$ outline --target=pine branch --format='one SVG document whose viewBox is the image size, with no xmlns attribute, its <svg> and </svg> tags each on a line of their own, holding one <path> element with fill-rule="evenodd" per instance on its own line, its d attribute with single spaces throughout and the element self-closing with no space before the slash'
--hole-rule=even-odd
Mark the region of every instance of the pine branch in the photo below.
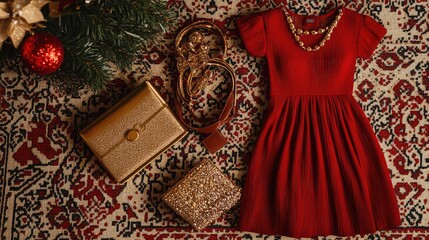
<svg viewBox="0 0 429 240">
<path fill-rule="evenodd" d="M 171 23 L 172 13 L 165 10 L 165 4 L 161 1 L 129 0 L 127 1 L 119 0 L 98 0 L 96 3 L 84 5 L 76 12 L 70 12 L 61 18 L 61 27 L 64 29 L 75 29 L 80 27 L 82 33 L 87 34 L 90 39 L 100 48 L 100 53 L 107 59 L 117 65 L 120 70 L 124 71 L 130 68 L 133 60 L 137 55 L 139 50 L 144 48 L 149 41 L 156 39 L 159 32 L 165 32 L 165 28 Z M 78 14 L 78 18 L 74 17 Z"/>
<path fill-rule="evenodd" d="M 64 70 L 68 70 L 81 76 L 86 78 L 89 85 L 95 90 L 103 90 L 106 86 L 107 82 L 113 77 L 113 70 L 109 65 L 107 61 L 100 53 L 98 48 L 93 46 L 92 43 L 87 43 L 83 40 L 79 40 L 75 41 L 71 41 L 69 45 L 65 46 L 66 51 L 63 66 L 65 66 Z"/>
<path fill-rule="evenodd" d="M 84 0 L 78 0 L 66 8 L 63 15 L 59 18 L 53 18 L 47 17 L 46 28 L 35 30 L 39 32 L 47 31 L 56 36 L 62 41 L 65 49 L 65 58 L 61 69 L 55 73 L 45 77 L 66 92 L 76 92 L 80 89 L 88 86 L 95 90 L 103 90 L 113 77 L 113 70 L 110 63 L 116 65 L 120 71 L 125 71 L 131 68 L 133 60 L 137 57 L 141 49 L 144 49 L 147 43 L 156 39 L 160 32 L 165 32 L 166 27 L 172 23 L 173 16 L 171 12 L 167 10 L 165 1 L 149 0 L 95 0 L 87 5 Z M 15 58 L 17 51 L 13 49 L 8 49 L 6 43 L 0 53 L 0 63 L 4 60 Z M 47 6 L 43 8 L 44 16 L 49 16 L 49 10 Z"/>
<path fill-rule="evenodd" d="M 86 85 L 96 91 L 103 90 L 106 86 L 108 82 L 113 76 L 113 71 L 109 65 L 107 60 L 103 58 L 98 48 L 87 38 L 83 37 L 79 37 L 77 31 L 73 31 L 67 32 L 58 25 L 58 22 L 52 21 L 48 21 L 47 25 L 47 29 L 61 40 L 64 46 L 65 52 L 64 61 L 61 68 L 61 72 L 56 75 L 61 76 L 66 80 L 63 84 L 72 84 L 68 80 L 71 78 L 66 75 L 75 76 L 80 84 L 78 85 L 73 84 L 69 87 L 75 87 L 80 86 L 75 90 L 77 91 Z M 64 87 L 59 85 L 60 89 L 64 89 Z M 69 92 L 70 90 L 65 91 Z"/>
</svg>

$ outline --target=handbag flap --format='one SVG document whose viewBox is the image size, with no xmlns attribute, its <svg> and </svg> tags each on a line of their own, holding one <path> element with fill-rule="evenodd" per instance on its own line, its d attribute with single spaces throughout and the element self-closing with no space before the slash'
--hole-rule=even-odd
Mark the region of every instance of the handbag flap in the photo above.
<svg viewBox="0 0 429 240">
<path fill-rule="evenodd" d="M 126 180 L 148 164 L 156 157 L 171 145 L 183 137 L 187 132 L 177 120 L 169 108 L 163 108 L 160 112 L 153 117 L 145 126 L 144 131 L 141 131 L 137 140 L 133 141 L 125 140 L 106 155 L 102 160 L 104 165 L 110 173 L 118 182 L 122 182 Z"/>
<path fill-rule="evenodd" d="M 130 130 L 136 125 L 142 123 L 156 113 L 161 108 L 165 105 L 164 100 L 160 97 L 156 91 L 149 83 L 145 81 L 128 95 L 117 103 L 95 120 L 80 133 L 86 142 L 99 159 L 101 159 L 121 141 L 127 133 Z"/>
</svg>

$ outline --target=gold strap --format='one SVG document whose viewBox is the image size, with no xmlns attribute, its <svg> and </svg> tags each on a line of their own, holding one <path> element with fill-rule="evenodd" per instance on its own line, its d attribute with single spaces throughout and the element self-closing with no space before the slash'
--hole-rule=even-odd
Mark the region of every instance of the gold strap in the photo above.
<svg viewBox="0 0 429 240">
<path fill-rule="evenodd" d="M 137 124 L 125 134 L 121 140 L 109 149 L 109 150 L 99 157 L 101 161 L 105 156 L 107 156 L 108 155 L 121 144 L 126 140 L 131 141 L 136 141 L 139 137 L 140 134 L 146 130 L 146 125 L 154 118 L 164 109 L 168 106 L 165 104 L 163 104 L 160 109 L 159 109 L 141 124 Z"/>
<path fill-rule="evenodd" d="M 179 78 L 177 82 L 176 104 L 178 116 L 182 123 L 189 128 L 204 134 L 210 134 L 216 131 L 222 125 L 227 122 L 235 115 L 236 102 L 236 75 L 231 67 L 223 58 L 226 54 L 226 41 L 222 32 L 214 23 L 207 21 L 196 21 L 180 31 L 175 40 L 175 44 L 177 53 L 177 68 L 179 72 Z M 221 114 L 217 119 L 205 119 L 197 117 L 192 106 L 192 101 L 199 93 L 213 76 L 212 68 L 216 67 L 227 71 L 231 78 L 231 84 L 230 92 Z M 199 30 L 202 29 L 208 30 L 216 33 L 222 41 L 222 55 L 211 58 L 209 48 L 207 44 L 204 40 L 204 35 Z M 206 127 L 194 127 L 184 121 L 182 114 L 182 106 L 190 112 L 190 116 L 197 122 L 201 123 L 205 123 Z M 187 35 L 186 41 L 183 41 Z"/>
<path fill-rule="evenodd" d="M 198 92 L 202 90 L 207 82 L 213 75 L 209 69 L 204 70 L 202 75 L 195 81 L 189 76 L 185 84 L 183 79 L 186 71 L 195 76 L 198 71 L 207 66 L 207 63 L 211 61 L 212 58 L 221 59 L 226 55 L 226 40 L 221 30 L 213 23 L 209 21 L 201 20 L 192 23 L 180 31 L 175 40 L 175 46 L 178 54 L 177 59 L 177 68 L 179 72 L 179 79 L 177 87 L 177 95 L 183 103 L 187 104 Z M 204 40 L 204 36 L 200 29 L 203 29 L 214 32 L 222 41 L 221 54 L 218 56 L 210 56 L 210 48 Z M 188 34 L 187 41 L 183 41 Z"/>
</svg>

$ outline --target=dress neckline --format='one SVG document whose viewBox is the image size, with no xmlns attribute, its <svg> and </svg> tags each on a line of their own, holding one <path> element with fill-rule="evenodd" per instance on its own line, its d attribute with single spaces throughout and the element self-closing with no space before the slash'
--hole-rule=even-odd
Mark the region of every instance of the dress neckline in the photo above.
<svg viewBox="0 0 429 240">
<path fill-rule="evenodd" d="M 311 15 L 313 14 L 305 15 L 296 13 L 292 11 L 285 6 L 280 7 L 283 8 L 292 16 L 301 17 L 299 18 L 311 17 L 319 19 L 327 18 L 336 13 L 341 8 L 344 13 L 344 5 L 339 5 L 328 12 L 324 14 L 318 15 Z"/>
<path fill-rule="evenodd" d="M 344 12 L 344 5 L 339 5 L 325 14 L 314 16 L 316 15 L 303 15 L 295 13 L 290 10 L 284 6 L 282 6 L 281 11 L 283 14 L 289 28 L 292 33 L 295 40 L 301 48 L 307 51 L 317 51 L 330 39 L 334 29 L 335 29 L 340 21 L 342 16 Z M 319 29 L 314 29 L 312 30 L 304 29 L 302 25 L 301 28 L 296 27 L 293 18 L 301 19 L 302 20 L 306 19 L 314 21 L 320 21 L 320 19 L 324 19 L 330 17 L 335 14 L 337 13 L 333 22 L 324 27 L 320 27 Z M 324 33 L 325 35 L 321 41 L 317 44 L 312 47 L 308 46 L 305 46 L 304 42 L 301 39 L 300 35 L 314 35 L 321 34 Z"/>
</svg>

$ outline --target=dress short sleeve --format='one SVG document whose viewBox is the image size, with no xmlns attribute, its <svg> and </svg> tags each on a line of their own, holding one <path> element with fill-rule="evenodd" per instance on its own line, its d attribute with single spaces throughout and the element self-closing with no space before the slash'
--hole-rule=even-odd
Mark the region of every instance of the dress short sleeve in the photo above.
<svg viewBox="0 0 429 240">
<path fill-rule="evenodd" d="M 257 57 L 261 57 L 265 56 L 266 48 L 266 38 L 264 20 L 262 14 L 256 14 L 252 15 L 239 17 L 236 21 L 236 25 L 242 40 L 246 49 L 250 55 Z"/>
<path fill-rule="evenodd" d="M 357 54 L 359 58 L 365 59 L 370 57 L 384 36 L 387 32 L 386 28 L 371 17 L 366 15 L 362 15 L 363 17 L 363 21 L 359 33 L 357 43 L 358 44 L 357 49 Z"/>
</svg>

